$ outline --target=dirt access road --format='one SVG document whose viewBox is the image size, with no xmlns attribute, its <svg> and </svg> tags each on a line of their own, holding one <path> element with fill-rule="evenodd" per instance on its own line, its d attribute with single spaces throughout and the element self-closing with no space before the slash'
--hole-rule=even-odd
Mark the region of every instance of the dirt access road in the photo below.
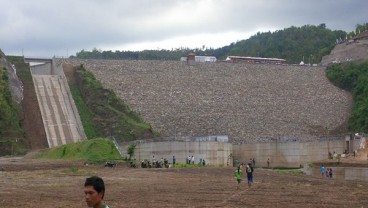
<svg viewBox="0 0 368 208">
<path fill-rule="evenodd" d="M 209 167 L 203 168 L 131 169 L 121 165 L 116 168 L 106 168 L 99 166 L 83 166 L 83 162 L 47 161 L 41 161 L 20 158 L 8 160 L 0 160 L 0 164 L 6 171 L 0 171 L 0 207 L 27 207 L 31 208 L 46 207 L 86 207 L 84 200 L 83 185 L 85 178 L 92 175 L 102 176 L 106 184 L 106 193 L 105 200 L 112 207 L 257 207 L 364 207 L 368 207 L 368 182 L 358 181 L 345 181 L 301 175 L 282 174 L 269 170 L 256 169 L 254 187 L 250 190 L 243 181 L 240 191 L 236 189 L 236 184 L 233 174 L 234 168 L 215 168 Z"/>
</svg>

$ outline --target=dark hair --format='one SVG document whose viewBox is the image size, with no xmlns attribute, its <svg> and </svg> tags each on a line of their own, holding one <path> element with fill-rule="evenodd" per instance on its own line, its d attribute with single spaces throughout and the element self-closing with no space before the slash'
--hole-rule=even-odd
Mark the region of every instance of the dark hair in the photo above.
<svg viewBox="0 0 368 208">
<path fill-rule="evenodd" d="M 105 187 L 103 179 L 97 176 L 91 176 L 93 177 L 86 178 L 86 180 L 84 185 L 85 187 L 88 186 L 93 186 L 93 188 L 98 192 L 96 193 L 100 193 L 103 192 L 102 199 L 103 199 L 105 191 Z"/>
</svg>

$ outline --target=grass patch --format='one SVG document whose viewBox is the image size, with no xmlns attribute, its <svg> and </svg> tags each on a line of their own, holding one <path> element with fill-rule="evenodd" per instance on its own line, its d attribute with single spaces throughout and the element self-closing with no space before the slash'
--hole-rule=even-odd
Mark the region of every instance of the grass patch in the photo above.
<svg viewBox="0 0 368 208">
<path fill-rule="evenodd" d="M 308 163 L 308 167 L 311 168 L 313 168 L 317 166 L 313 163 Z"/>
<path fill-rule="evenodd" d="M 272 169 L 272 171 L 273 171 L 280 174 L 285 174 L 300 175 L 304 175 L 304 172 L 302 170 L 298 169 Z"/>
<path fill-rule="evenodd" d="M 119 153 L 114 144 L 110 140 L 106 139 L 92 139 L 80 142 L 68 144 L 53 148 L 44 150 L 35 156 L 34 158 L 39 159 L 56 159 L 77 160 L 83 160 L 89 163 L 98 163 L 110 160 L 123 160 Z M 71 167 L 71 171 L 78 171 Z"/>
<path fill-rule="evenodd" d="M 76 174 L 79 170 L 80 169 L 76 166 L 74 165 L 70 167 L 70 171 L 74 174 Z"/>
<path fill-rule="evenodd" d="M 204 166 L 198 163 L 196 164 L 179 163 L 175 163 L 177 164 L 170 166 L 174 168 L 178 168 L 193 167 L 204 167 Z M 207 165 L 206 165 L 207 167 L 209 166 Z"/>
</svg>

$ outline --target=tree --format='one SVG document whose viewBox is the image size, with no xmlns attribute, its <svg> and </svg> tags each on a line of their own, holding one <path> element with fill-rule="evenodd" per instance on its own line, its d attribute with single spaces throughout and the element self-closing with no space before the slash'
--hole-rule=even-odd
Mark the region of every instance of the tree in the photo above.
<svg viewBox="0 0 368 208">
<path fill-rule="evenodd" d="M 199 48 L 191 49 L 182 47 L 177 49 L 165 50 L 123 51 L 107 51 L 103 52 L 95 48 L 90 52 L 82 50 L 76 54 L 76 58 L 111 59 L 140 60 L 178 60 L 192 51 L 197 55 L 215 56 L 219 59 L 225 59 L 228 55 L 247 56 L 253 56 L 269 58 L 281 58 L 285 59 L 290 63 L 300 63 L 300 57 L 313 55 L 313 63 L 318 63 L 324 55 L 329 54 L 332 49 L 335 45 L 337 39 L 346 37 L 347 33 L 340 30 L 334 31 L 327 29 L 325 23 L 322 23 L 317 26 L 311 25 L 306 25 L 299 27 L 294 26 L 273 32 L 258 32 L 248 39 L 239 41 L 218 49 L 206 48 L 205 44 Z M 363 25 L 357 25 L 357 30 L 363 31 L 367 24 Z"/>
<path fill-rule="evenodd" d="M 327 68 L 327 76 L 332 83 L 341 88 L 352 92 L 353 96 L 354 103 L 353 107 L 348 123 L 348 127 L 351 132 L 368 132 L 368 62 L 366 61 L 361 63 L 354 63 L 354 62 L 342 64 L 338 64 L 332 65 Z"/>
<path fill-rule="evenodd" d="M 129 156 L 129 160 L 131 160 L 131 159 L 134 154 L 136 146 L 136 144 L 132 144 L 128 146 L 127 152 Z"/>
</svg>

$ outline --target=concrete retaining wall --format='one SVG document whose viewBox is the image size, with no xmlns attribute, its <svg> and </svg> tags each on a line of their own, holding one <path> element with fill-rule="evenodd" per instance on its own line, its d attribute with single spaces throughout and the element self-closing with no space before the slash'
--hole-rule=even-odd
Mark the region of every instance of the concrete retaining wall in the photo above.
<svg viewBox="0 0 368 208">
<path fill-rule="evenodd" d="M 346 145 L 345 137 L 332 139 L 318 140 L 313 142 L 291 141 L 283 142 L 277 140 L 273 142 L 263 143 L 253 143 L 237 144 L 233 146 L 233 160 L 247 163 L 251 158 L 255 158 L 256 162 L 256 166 L 267 166 L 267 159 L 269 158 L 271 167 L 298 167 L 301 165 L 311 162 L 315 162 L 327 159 L 328 157 L 328 152 L 340 154 L 344 152 L 347 148 Z M 351 146 L 355 147 L 359 145 L 360 140 L 351 140 Z"/>
<path fill-rule="evenodd" d="M 167 139 L 158 139 L 155 141 L 145 141 L 141 140 L 129 143 L 123 144 L 121 146 L 125 151 L 130 144 L 136 144 L 135 155 L 137 161 L 141 161 L 145 159 L 151 161 L 153 156 L 158 160 L 162 158 L 167 158 L 171 164 L 174 155 L 176 159 L 176 163 L 185 163 L 188 156 L 194 156 L 196 164 L 200 162 L 200 159 L 204 159 L 206 161 L 206 165 L 221 166 L 226 166 L 228 161 L 230 166 L 232 166 L 231 160 L 228 160 L 229 156 L 233 151 L 233 145 L 225 141 L 217 140 L 213 139 L 205 140 L 201 139 L 185 138 L 171 138 Z"/>
<path fill-rule="evenodd" d="M 317 140 L 312 142 L 300 141 L 282 141 L 277 140 L 272 142 L 258 143 L 253 143 L 233 144 L 228 142 L 227 136 L 210 136 L 206 137 L 191 137 L 169 138 L 160 138 L 148 140 L 140 140 L 128 143 L 119 144 L 124 151 L 124 157 L 130 144 L 136 144 L 135 156 L 138 161 L 146 159 L 151 161 L 153 156 L 157 159 L 166 158 L 171 162 L 174 154 L 178 163 L 185 163 L 187 156 L 195 156 L 195 163 L 199 163 L 200 159 L 205 159 L 207 164 L 218 166 L 236 165 L 243 162 L 248 163 L 251 157 L 256 159 L 256 166 L 266 167 L 268 158 L 270 161 L 270 167 L 299 167 L 308 163 L 326 160 L 329 152 L 338 154 L 342 154 L 350 146 L 354 148 L 359 146 L 361 139 L 351 140 L 349 145 L 344 136 L 337 138 L 328 138 Z M 350 149 L 351 153 L 354 149 Z"/>
<path fill-rule="evenodd" d="M 52 63 L 46 63 L 42 64 L 36 65 L 31 66 L 31 69 L 32 75 L 56 75 L 52 69 Z"/>
</svg>

